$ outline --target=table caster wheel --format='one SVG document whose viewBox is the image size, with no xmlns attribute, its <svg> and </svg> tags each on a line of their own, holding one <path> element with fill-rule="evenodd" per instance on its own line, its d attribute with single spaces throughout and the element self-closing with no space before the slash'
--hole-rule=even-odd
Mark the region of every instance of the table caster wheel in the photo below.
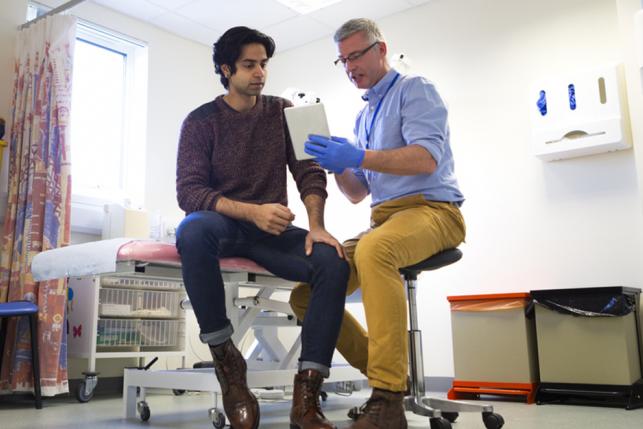
<svg viewBox="0 0 643 429">
<path fill-rule="evenodd" d="M 151 415 L 150 409 L 148 404 L 144 401 L 140 401 L 137 405 L 138 410 L 140 417 L 140 418 L 143 422 L 147 422 L 150 419 Z"/>
<path fill-rule="evenodd" d="M 89 388 L 89 387 L 86 381 L 82 381 L 79 385 L 77 390 L 76 391 L 76 396 L 77 400 L 81 403 L 85 403 L 90 401 L 93 397 L 94 393 L 94 389 Z"/>
<path fill-rule="evenodd" d="M 209 410 L 209 412 L 210 418 L 215 429 L 223 429 L 226 425 L 226 418 L 224 413 L 215 408 L 213 408 Z"/>
</svg>

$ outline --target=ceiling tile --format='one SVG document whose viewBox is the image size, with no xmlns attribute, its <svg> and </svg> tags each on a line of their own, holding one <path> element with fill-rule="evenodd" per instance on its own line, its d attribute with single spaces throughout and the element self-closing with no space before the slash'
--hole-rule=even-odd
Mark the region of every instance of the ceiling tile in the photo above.
<svg viewBox="0 0 643 429">
<path fill-rule="evenodd" d="M 183 6 L 195 0 L 148 0 L 149 2 L 161 7 L 162 7 L 168 10 L 174 10 Z"/>
<path fill-rule="evenodd" d="M 42 0 L 38 2 L 41 3 L 46 6 L 53 8 L 55 8 L 67 3 L 68 0 Z"/>
<path fill-rule="evenodd" d="M 171 13 L 166 13 L 156 17 L 150 21 L 153 24 L 181 36 L 201 43 L 210 46 L 218 39 L 222 32 L 213 28 L 209 28 L 179 15 Z"/>
<path fill-rule="evenodd" d="M 323 37 L 332 34 L 333 29 L 306 16 L 300 16 L 260 29 L 274 39 L 276 43 L 277 51 L 282 51 L 300 46 Z"/>
<path fill-rule="evenodd" d="M 277 44 L 277 50 L 282 51 L 300 46 L 323 37 L 330 37 L 335 30 L 348 19 L 359 17 L 365 17 L 377 20 L 381 18 L 430 1 L 431 0 L 345 0 L 322 9 L 303 16 L 274 0 L 91 0 L 94 2 L 122 13 L 151 23 L 168 31 L 210 46 L 228 28 L 239 25 L 260 29 L 273 37 Z M 44 3 L 55 4 L 67 0 L 40 0 Z"/>
<path fill-rule="evenodd" d="M 106 7 L 136 18 L 146 21 L 148 21 L 152 18 L 166 12 L 163 8 L 153 4 L 146 0 L 138 0 L 134 1 L 128 0 L 94 0 L 94 2 Z"/>
<path fill-rule="evenodd" d="M 394 13 L 410 8 L 411 4 L 406 1 L 402 0 L 393 1 L 389 0 L 346 0 L 332 5 L 328 7 L 311 13 L 308 16 L 320 22 L 333 28 L 333 31 L 349 19 L 365 17 L 375 20 Z"/>
<path fill-rule="evenodd" d="M 297 13 L 273 0 L 196 0 L 176 10 L 176 12 L 186 17 L 209 27 L 226 30 L 231 27 L 241 25 L 256 28 L 265 27 L 288 19 L 297 16 Z"/>
</svg>

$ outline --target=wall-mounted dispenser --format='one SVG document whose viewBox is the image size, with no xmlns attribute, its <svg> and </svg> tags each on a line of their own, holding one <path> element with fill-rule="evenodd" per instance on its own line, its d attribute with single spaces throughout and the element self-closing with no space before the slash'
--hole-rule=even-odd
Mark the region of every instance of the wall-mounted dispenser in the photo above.
<svg viewBox="0 0 643 429">
<path fill-rule="evenodd" d="M 536 84 L 529 94 L 529 104 L 532 120 L 532 146 L 533 154 L 546 161 L 550 161 L 631 148 L 631 134 L 622 66 L 611 65 L 594 69 L 552 77 Z"/>
</svg>

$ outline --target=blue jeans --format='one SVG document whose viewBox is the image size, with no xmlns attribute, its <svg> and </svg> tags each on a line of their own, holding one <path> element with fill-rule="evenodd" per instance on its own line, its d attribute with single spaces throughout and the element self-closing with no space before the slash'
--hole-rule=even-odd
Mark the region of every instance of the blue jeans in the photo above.
<svg viewBox="0 0 643 429">
<path fill-rule="evenodd" d="M 302 352 L 300 358 L 300 369 L 317 369 L 327 377 L 343 315 L 349 268 L 347 262 L 339 257 L 335 248 L 322 243 L 314 243 L 312 255 L 306 256 L 304 247 L 307 231 L 291 225 L 280 235 L 273 235 L 261 230 L 252 223 L 236 220 L 221 214 L 209 211 L 199 211 L 187 215 L 177 229 L 177 248 L 181 258 L 184 283 L 201 330 L 201 341 L 214 345 L 222 343 L 232 336 L 233 329 L 226 315 L 224 286 L 220 270 L 219 259 L 234 256 L 247 258 L 262 266 L 278 277 L 292 281 L 309 283 L 313 291 L 302 328 Z"/>
</svg>

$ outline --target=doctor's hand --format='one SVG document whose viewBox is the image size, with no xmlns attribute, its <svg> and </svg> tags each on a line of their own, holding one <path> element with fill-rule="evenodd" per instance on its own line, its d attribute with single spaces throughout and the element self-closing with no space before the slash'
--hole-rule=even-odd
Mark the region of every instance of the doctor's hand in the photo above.
<svg viewBox="0 0 643 429">
<path fill-rule="evenodd" d="M 295 216 L 288 207 L 280 204 L 272 203 L 268 204 L 256 205 L 251 213 L 251 220 L 257 227 L 264 231 L 274 235 L 278 235 L 285 231 L 288 225 L 294 220 Z"/>
<path fill-rule="evenodd" d="M 338 174 L 342 173 L 345 168 L 358 168 L 362 163 L 365 155 L 365 151 L 353 145 L 345 138 L 333 136 L 329 138 L 317 135 L 311 134 L 308 141 L 305 142 L 305 153 L 315 156 L 315 159 L 321 166 Z"/>
<path fill-rule="evenodd" d="M 313 249 L 313 243 L 324 243 L 329 245 L 335 248 L 340 258 L 345 259 L 344 255 L 344 251 L 342 245 L 329 233 L 323 228 L 311 228 L 305 239 L 305 252 L 307 256 L 311 256 Z"/>
</svg>

